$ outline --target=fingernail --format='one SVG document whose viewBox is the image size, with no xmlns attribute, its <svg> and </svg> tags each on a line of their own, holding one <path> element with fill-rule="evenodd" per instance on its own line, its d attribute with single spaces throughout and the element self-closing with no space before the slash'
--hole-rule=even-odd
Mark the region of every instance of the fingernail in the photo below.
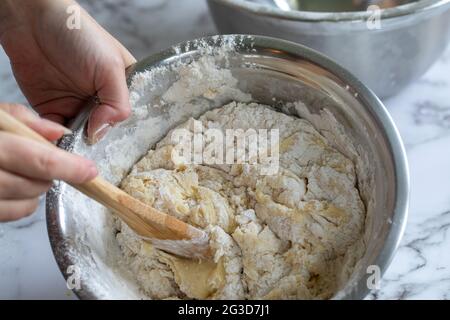
<svg viewBox="0 0 450 320">
<path fill-rule="evenodd" d="M 72 130 L 69 129 L 60 123 L 46 118 L 40 118 L 40 122 L 41 120 L 44 125 L 50 126 L 54 128 L 56 126 L 62 130 L 63 131 L 63 135 L 71 135 L 73 134 Z"/>
<path fill-rule="evenodd" d="M 73 133 L 73 131 L 65 127 L 63 127 L 63 135 L 72 135 Z"/>
<path fill-rule="evenodd" d="M 112 126 L 109 124 L 104 124 L 98 128 L 91 137 L 88 137 L 88 141 L 90 144 L 94 144 L 101 140 L 106 134 Z"/>
</svg>

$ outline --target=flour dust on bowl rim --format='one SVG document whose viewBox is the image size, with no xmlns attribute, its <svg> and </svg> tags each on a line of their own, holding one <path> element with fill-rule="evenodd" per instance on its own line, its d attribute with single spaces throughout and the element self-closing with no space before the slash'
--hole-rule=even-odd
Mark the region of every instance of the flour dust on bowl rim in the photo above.
<svg viewBox="0 0 450 320">
<path fill-rule="evenodd" d="M 63 149 L 80 154 L 96 162 L 102 175 L 112 183 L 119 184 L 136 162 L 169 131 L 188 117 L 198 117 L 189 107 L 182 111 L 183 115 L 166 113 L 170 106 L 162 106 L 161 97 L 170 85 L 176 81 L 180 66 L 206 55 L 219 59 L 217 53 L 226 49 L 226 58 L 223 62 L 223 68 L 229 69 L 238 82 L 239 89 L 252 95 L 253 101 L 278 108 L 278 104 L 301 101 L 306 107 L 303 114 L 296 114 L 294 110 L 282 110 L 292 115 L 304 117 L 316 126 L 322 126 L 315 120 L 325 108 L 341 124 L 351 144 L 356 146 L 363 156 L 365 166 L 358 178 L 358 186 L 367 211 L 365 238 L 366 250 L 364 256 L 356 265 L 348 281 L 341 284 L 341 289 L 333 299 L 363 299 L 368 293 L 367 279 L 372 275 L 368 266 L 377 266 L 382 275 L 388 266 L 398 246 L 406 224 L 409 192 L 409 182 L 406 155 L 400 136 L 389 114 L 379 98 L 351 74 L 328 58 L 309 48 L 290 42 L 268 37 L 237 35 L 207 37 L 182 43 L 138 62 L 127 70 L 129 84 L 133 84 L 133 77 L 142 72 L 148 72 L 152 81 L 145 102 L 147 108 L 143 114 L 135 110 L 129 119 L 113 128 L 104 139 L 94 146 L 85 144 L 84 133 L 88 109 L 77 118 L 72 127 L 74 135 L 63 138 L 59 145 Z M 88 199 L 66 184 L 57 182 L 47 195 L 47 223 L 50 242 L 58 264 L 65 278 L 73 279 L 74 270 L 80 273 L 80 287 L 73 290 L 81 299 L 133 299 L 141 296 L 137 285 L 119 262 L 120 251 L 113 232 L 114 222 L 109 213 L 101 206 Z M 320 131 L 328 128 L 315 128 Z"/>
</svg>

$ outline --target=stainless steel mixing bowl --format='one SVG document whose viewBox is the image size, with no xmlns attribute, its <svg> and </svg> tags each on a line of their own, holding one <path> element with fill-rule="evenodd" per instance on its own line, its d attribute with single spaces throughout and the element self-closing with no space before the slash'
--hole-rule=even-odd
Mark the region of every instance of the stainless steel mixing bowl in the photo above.
<svg viewBox="0 0 450 320">
<path fill-rule="evenodd" d="M 161 102 L 160 96 L 178 78 L 175 69 L 159 68 L 163 66 L 174 66 L 181 61 L 191 61 L 207 54 L 198 44 L 206 42 L 215 51 L 224 44 L 238 43 L 229 55 L 228 67 L 237 80 L 241 90 L 251 93 L 254 100 L 258 102 L 273 105 L 275 100 L 282 103 L 302 101 L 314 118 L 324 107 L 341 123 L 352 144 L 358 147 L 368 169 L 358 180 L 362 197 L 368 209 L 365 239 L 367 250 L 357 265 L 349 281 L 342 284 L 342 290 L 336 295 L 336 299 L 357 299 L 367 296 L 368 266 L 377 265 L 382 274 L 389 264 L 400 241 L 406 222 L 409 186 L 407 162 L 401 139 L 386 109 L 377 97 L 350 73 L 321 54 L 298 44 L 272 38 L 244 36 L 220 36 L 185 43 L 152 56 L 134 65 L 129 71 L 129 80 L 136 72 L 165 70 L 154 74 L 155 85 L 149 88 L 147 100 L 149 113 L 144 120 L 137 114 L 133 114 L 130 119 L 113 128 L 104 139 L 94 146 L 86 145 L 83 135 L 87 113 L 82 114 L 73 125 L 74 135 L 67 137 L 59 144 L 62 148 L 78 153 L 96 161 L 103 176 L 117 184 L 137 160 L 169 130 L 184 119 L 173 120 L 165 111 L 172 106 L 157 107 Z M 88 199 L 66 184 L 58 182 L 47 195 L 47 221 L 50 240 L 56 259 L 62 272 L 72 285 L 76 287 L 75 276 L 81 276 L 80 287 L 73 289 L 79 297 L 85 299 L 137 298 L 139 294 L 136 284 L 123 270 L 118 262 L 119 249 L 113 231 L 113 220 L 103 207 Z M 166 128 L 144 137 L 139 129 L 152 124 Z M 198 116 L 186 108 L 186 116 Z"/>
<path fill-rule="evenodd" d="M 322 12 L 284 11 L 274 6 L 260 5 L 258 1 L 238 0 L 208 0 L 209 7 L 219 31 L 224 34 L 244 33 L 271 36 L 293 41 L 313 48 L 329 56 L 348 69 L 380 97 L 387 97 L 395 94 L 422 75 L 442 53 L 450 38 L 450 0 L 424 0 L 380 11 L 380 29 L 371 29 L 376 24 L 366 24 L 370 17 L 376 17 L 373 12 L 338 12 L 328 13 Z"/>
</svg>

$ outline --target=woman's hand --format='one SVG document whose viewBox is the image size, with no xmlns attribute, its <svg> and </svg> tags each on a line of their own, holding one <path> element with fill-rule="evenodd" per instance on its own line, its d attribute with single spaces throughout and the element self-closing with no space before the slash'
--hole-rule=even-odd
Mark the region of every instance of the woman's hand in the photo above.
<svg viewBox="0 0 450 320">
<path fill-rule="evenodd" d="M 64 124 L 76 116 L 88 99 L 97 94 L 99 103 L 91 113 L 87 132 L 91 142 L 94 143 L 100 139 L 111 125 L 127 118 L 130 112 L 130 106 L 125 74 L 125 69 L 135 61 L 132 55 L 115 39 L 98 24 L 80 7 L 72 0 L 1 0 L 0 9 L 0 41 L 10 59 L 14 74 L 22 90 L 29 102 L 42 117 Z M 70 29 L 67 24 L 69 18 L 77 19 L 77 9 L 80 13 L 79 17 L 80 29 Z"/>
<path fill-rule="evenodd" d="M 94 163 L 77 155 L 71 154 L 55 147 L 40 143 L 12 134 L 0 131 L 0 221 L 8 221 L 20 219 L 34 212 L 38 205 L 38 197 L 51 187 L 53 179 L 58 179 L 77 184 L 89 181 L 97 175 L 97 170 Z M 67 130 L 63 126 L 48 120 L 40 118 L 24 106 L 11 104 L 0 104 L 0 109 L 9 113 L 24 123 L 50 141 L 58 140 Z"/>
</svg>

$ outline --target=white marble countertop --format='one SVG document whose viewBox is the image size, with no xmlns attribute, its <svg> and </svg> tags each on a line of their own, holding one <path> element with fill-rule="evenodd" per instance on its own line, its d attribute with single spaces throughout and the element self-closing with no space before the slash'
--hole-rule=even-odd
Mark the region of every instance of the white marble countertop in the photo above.
<svg viewBox="0 0 450 320">
<path fill-rule="evenodd" d="M 411 198 L 408 224 L 401 246 L 383 279 L 380 291 L 368 298 L 389 299 L 450 299 L 450 174 L 450 46 L 444 54 L 425 75 L 397 96 L 384 101 L 399 129 L 406 146 L 410 165 L 411 183 Z M 80 0 L 81 4 L 107 29 L 123 43 L 139 59 L 181 41 L 216 33 L 204 0 L 102 0 Z M 0 224 L 0 299 L 75 299 L 74 294 L 68 290 L 51 251 L 47 234 L 43 203 L 33 216 L 17 222 Z M 0 50 L 0 101 L 27 103 L 12 76 L 7 58 Z"/>
</svg>

